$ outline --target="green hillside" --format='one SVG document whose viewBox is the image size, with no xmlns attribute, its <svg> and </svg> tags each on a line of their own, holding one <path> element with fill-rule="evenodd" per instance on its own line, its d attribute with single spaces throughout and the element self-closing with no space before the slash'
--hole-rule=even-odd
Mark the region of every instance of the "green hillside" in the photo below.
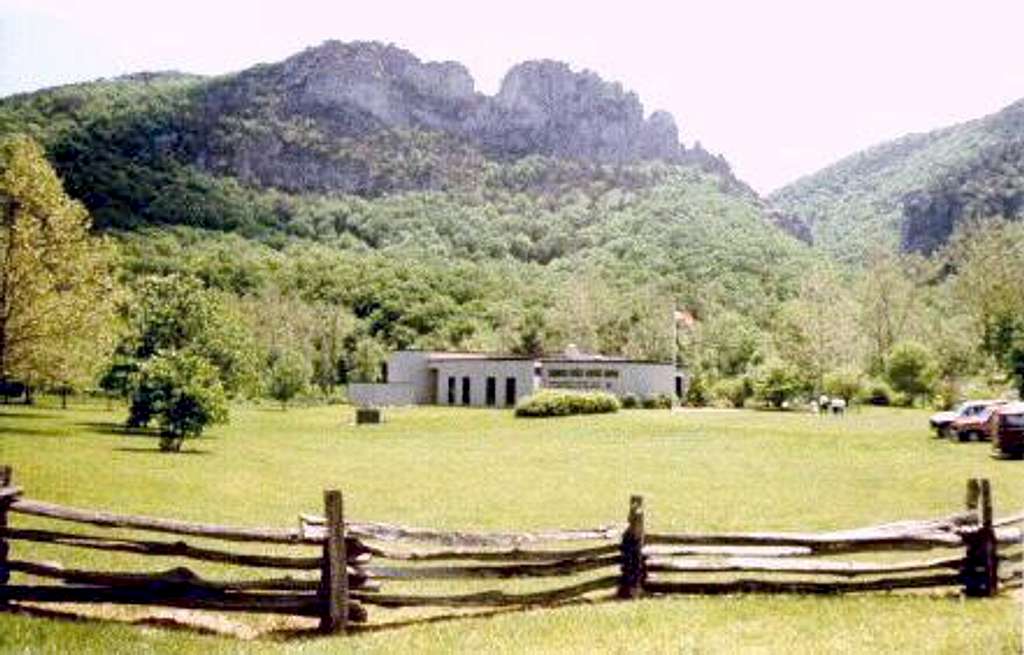
<svg viewBox="0 0 1024 655">
<path fill-rule="evenodd" d="M 87 204 L 97 227 L 119 237 L 129 280 L 143 273 L 189 272 L 240 298 L 278 292 L 347 309 L 359 324 L 353 339 L 365 334 L 390 346 L 509 348 L 533 325 L 543 324 L 544 345 L 558 348 L 571 339 L 590 347 L 663 357 L 671 352 L 664 343 L 637 345 L 639 324 L 661 321 L 674 303 L 701 312 L 720 305 L 768 322 L 775 304 L 795 294 L 798 275 L 817 256 L 804 244 L 774 225 L 761 200 L 732 174 L 723 158 L 679 145 L 672 117 L 657 112 L 645 120 L 637 98 L 589 73 L 574 73 L 562 64 L 539 62 L 514 69 L 516 91 L 490 98 L 458 88 L 459 66 L 423 64 L 404 51 L 372 44 L 325 44 L 284 61 L 214 79 L 166 72 L 67 86 L 0 100 L 0 135 L 26 132 L 43 145 L 71 195 Z M 552 117 L 532 124 L 538 93 Z M 592 317 L 583 328 L 575 318 L 583 302 Z M 364 76 L 363 63 L 387 74 Z M 580 280 L 586 280 L 588 299 L 579 300 Z M 350 88 L 364 89 L 364 96 L 345 96 Z"/>
<path fill-rule="evenodd" d="M 1024 100 L 994 114 L 977 120 L 923 134 L 915 134 L 865 150 L 778 190 L 769 200 L 784 211 L 798 215 L 810 224 L 816 246 L 846 261 L 863 261 L 868 251 L 878 245 L 928 252 L 945 242 L 958 222 L 971 216 L 1016 215 L 1022 204 L 1024 181 L 1019 173 L 1021 165 L 1019 142 L 1024 136 Z"/>
</svg>

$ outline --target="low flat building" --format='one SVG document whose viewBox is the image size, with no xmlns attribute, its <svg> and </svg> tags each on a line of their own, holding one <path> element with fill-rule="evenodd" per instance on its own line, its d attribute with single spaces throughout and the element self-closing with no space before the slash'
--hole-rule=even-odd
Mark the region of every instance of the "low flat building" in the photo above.
<svg viewBox="0 0 1024 655">
<path fill-rule="evenodd" d="M 537 358 L 497 354 L 406 350 L 393 352 L 382 369 L 382 383 L 353 383 L 349 385 L 349 399 L 357 405 L 386 406 L 419 404 L 484 407 L 513 407 L 519 399 L 541 388 L 549 388 L 605 391 L 618 396 L 635 395 L 638 399 L 662 395 L 680 397 L 684 390 L 685 378 L 673 364 L 635 360 L 620 357 L 584 354 L 571 347 L 563 354 Z"/>
</svg>

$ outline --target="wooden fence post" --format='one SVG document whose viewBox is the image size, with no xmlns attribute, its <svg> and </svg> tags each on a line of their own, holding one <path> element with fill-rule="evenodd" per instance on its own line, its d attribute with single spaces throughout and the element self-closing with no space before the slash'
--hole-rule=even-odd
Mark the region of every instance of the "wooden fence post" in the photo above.
<svg viewBox="0 0 1024 655">
<path fill-rule="evenodd" d="M 967 482 L 966 505 L 967 511 L 973 514 L 972 519 L 973 523 L 981 523 L 978 519 L 978 512 L 981 489 L 980 483 L 978 479 L 971 478 Z"/>
<path fill-rule="evenodd" d="M 9 555 L 9 542 L 0 535 L 0 588 L 6 585 L 9 580 L 10 574 L 9 569 L 7 564 Z M 0 489 L 11 486 L 12 481 L 12 469 L 9 465 L 0 466 Z M 0 530 L 5 530 L 8 524 L 7 520 L 8 508 L 10 502 L 10 498 L 0 498 Z M 0 606 L 5 605 L 7 601 L 4 593 L 0 590 Z"/>
<path fill-rule="evenodd" d="M 643 551 L 645 537 L 643 496 L 633 495 L 630 499 L 630 503 L 627 528 L 623 534 L 620 548 L 621 560 L 621 576 L 617 593 L 619 599 L 637 599 L 643 594 L 643 587 L 647 577 Z"/>
<path fill-rule="evenodd" d="M 326 533 L 323 548 L 323 558 L 320 584 L 321 608 L 320 631 L 327 633 L 345 632 L 347 628 L 349 605 L 349 596 L 342 492 L 336 490 L 325 490 L 324 495 L 324 504 L 326 523 Z"/>
<path fill-rule="evenodd" d="M 980 526 L 975 529 L 965 532 L 963 536 L 966 549 L 965 560 L 961 573 L 965 595 L 969 597 L 989 597 L 998 594 L 998 563 L 997 542 L 993 522 L 993 506 L 989 479 L 971 481 L 977 485 L 981 508 Z"/>
</svg>

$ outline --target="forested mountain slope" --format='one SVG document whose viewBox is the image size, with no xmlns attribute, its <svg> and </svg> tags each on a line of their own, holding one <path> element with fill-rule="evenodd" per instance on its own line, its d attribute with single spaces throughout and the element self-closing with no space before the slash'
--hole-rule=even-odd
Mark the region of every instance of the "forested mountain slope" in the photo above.
<svg viewBox="0 0 1024 655">
<path fill-rule="evenodd" d="M 1018 216 L 1024 203 L 1024 100 L 987 117 L 923 134 L 915 134 L 865 150 L 793 183 L 772 194 L 769 201 L 786 212 L 797 215 L 810 224 L 815 244 L 846 261 L 860 261 L 876 243 L 909 251 L 930 252 L 944 244 L 958 223 L 969 218 L 1000 215 L 1011 219 Z"/>
<path fill-rule="evenodd" d="M 212 79 L 176 73 L 143 74 L 0 99 L 0 133 L 28 132 L 43 144 L 71 194 L 87 204 L 99 227 L 130 231 L 144 226 L 177 225 L 230 232 L 278 243 L 292 237 L 317 240 L 352 250 L 395 249 L 468 259 L 509 259 L 546 264 L 570 256 L 596 261 L 627 261 L 644 271 L 705 273 L 715 267 L 743 276 L 756 263 L 782 266 L 806 250 L 774 225 L 758 196 L 733 176 L 725 159 L 680 144 L 674 117 L 664 112 L 645 113 L 637 96 L 589 71 L 575 72 L 562 62 L 536 61 L 513 66 L 494 97 L 477 93 L 467 70 L 457 62 L 422 62 L 405 50 L 380 44 L 329 42 L 275 63 Z"/>
</svg>

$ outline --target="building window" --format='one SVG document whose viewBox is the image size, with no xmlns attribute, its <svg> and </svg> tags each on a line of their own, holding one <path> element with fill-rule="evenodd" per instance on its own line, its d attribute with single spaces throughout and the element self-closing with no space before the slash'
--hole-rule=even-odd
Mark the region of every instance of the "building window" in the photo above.
<svg viewBox="0 0 1024 655">
<path fill-rule="evenodd" d="M 486 406 L 496 406 L 496 377 L 487 377 L 486 382 Z"/>
<path fill-rule="evenodd" d="M 510 377 L 506 378 L 505 387 L 505 402 L 506 406 L 514 406 L 516 402 L 516 378 Z"/>
<path fill-rule="evenodd" d="M 454 405 L 456 402 L 456 379 L 451 376 L 447 376 L 447 399 L 449 405 Z"/>
<path fill-rule="evenodd" d="M 469 405 L 471 396 L 470 391 L 470 377 L 462 377 L 462 405 Z"/>
</svg>

